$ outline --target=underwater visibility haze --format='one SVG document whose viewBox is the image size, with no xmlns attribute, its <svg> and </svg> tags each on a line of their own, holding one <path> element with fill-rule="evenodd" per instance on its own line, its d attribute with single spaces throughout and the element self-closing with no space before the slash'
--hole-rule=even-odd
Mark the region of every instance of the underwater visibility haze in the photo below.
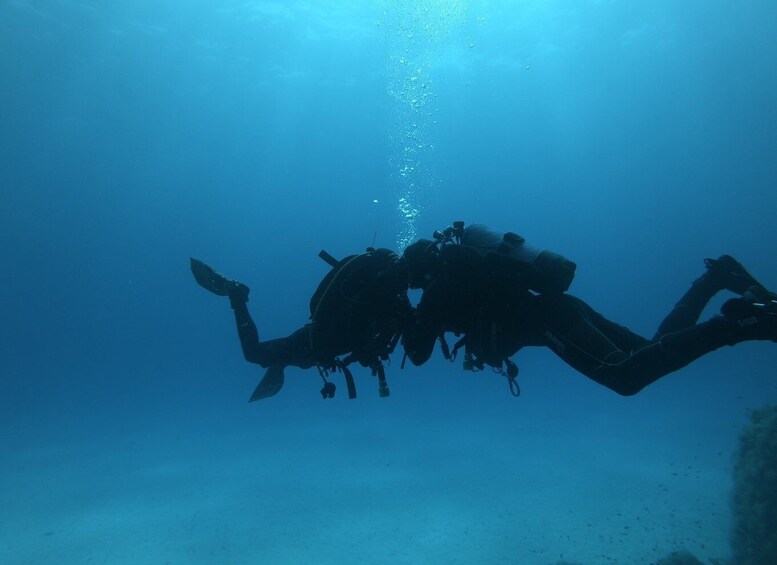
<svg viewBox="0 0 777 565">
<path fill-rule="evenodd" d="M 684 549 L 704 563 L 765 564 L 744 546 L 756 499 L 777 506 L 777 491 L 756 491 L 742 481 L 761 476 L 744 460 L 776 441 L 768 405 L 777 403 L 777 345 L 767 341 L 722 348 L 626 399 L 575 372 L 544 348 L 528 348 L 516 354 L 522 395 L 515 399 L 499 374 L 466 372 L 436 351 L 427 365 L 402 367 L 399 347 L 386 370 L 392 396 L 382 399 L 369 369 L 353 368 L 360 397 L 350 401 L 340 380 L 335 398 L 322 401 L 318 371 L 288 368 L 284 390 L 273 398 L 247 403 L 264 370 L 243 360 L 228 301 L 199 289 L 188 267 L 194 256 L 251 287 L 249 306 L 263 339 L 285 336 L 308 321 L 308 299 L 330 267 L 316 256 L 322 248 L 338 258 L 375 246 L 398 250 L 459 220 L 516 232 L 536 246 L 561 253 L 578 264 L 570 291 L 616 322 L 648 337 L 704 267 L 703 259 L 731 253 L 768 287 L 777 288 L 777 3 L 765 0 L 737 3 L 714 0 L 431 0 L 321 1 L 223 0 L 0 0 L 0 230 L 4 271 L 0 311 L 0 563 L 652 563 Z M 723 295 L 705 310 L 705 318 L 718 312 Z"/>
</svg>

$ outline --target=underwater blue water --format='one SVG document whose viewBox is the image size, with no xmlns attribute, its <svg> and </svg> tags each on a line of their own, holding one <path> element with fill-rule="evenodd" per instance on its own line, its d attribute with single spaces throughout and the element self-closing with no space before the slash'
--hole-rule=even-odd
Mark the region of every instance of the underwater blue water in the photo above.
<svg viewBox="0 0 777 565">
<path fill-rule="evenodd" d="M 697 527 L 694 541 L 671 532 L 613 546 L 600 515 L 576 518 L 563 497 L 520 514 L 517 500 L 598 472 L 581 454 L 605 454 L 615 462 L 649 458 L 664 474 L 678 452 L 703 466 L 720 488 L 711 494 L 725 524 L 728 472 L 739 429 L 752 409 L 777 400 L 777 346 L 761 342 L 718 351 L 652 385 L 636 398 L 620 398 L 563 365 L 547 350 L 526 350 L 517 355 L 524 395 L 515 401 L 497 376 L 470 375 L 436 357 L 425 367 L 400 370 L 398 353 L 388 372 L 393 397 L 378 400 L 371 377 L 357 371 L 360 399 L 321 401 L 316 371 L 289 370 L 283 393 L 258 405 L 245 403 L 262 372 L 242 360 L 228 304 L 196 287 L 187 263 L 193 255 L 251 286 L 250 306 L 264 338 L 286 335 L 307 321 L 308 299 L 328 267 L 315 256 L 322 248 L 339 257 L 374 244 L 397 249 L 458 219 L 518 232 L 534 244 L 564 254 L 579 265 L 571 291 L 635 332 L 649 335 L 694 278 L 703 273 L 703 258 L 731 253 L 767 286 L 777 287 L 777 5 L 773 2 L 573 0 L 189 1 L 0 0 L 0 250 L 4 272 L 0 304 L 0 515 L 0 561 L 9 563 L 416 562 L 552 563 L 562 558 L 590 563 L 653 551 L 646 562 L 686 544 L 706 559 L 725 557 L 725 531 Z M 562 518 L 576 533 L 533 536 L 539 547 L 528 561 L 511 545 L 515 529 L 543 511 L 549 525 Z M 340 504 L 354 522 L 332 527 L 336 538 L 351 530 L 360 553 L 311 532 Z M 260 460 L 264 477 L 285 478 L 250 503 L 228 485 L 248 485 Z M 573 453 L 569 475 L 532 456 L 545 450 Z M 599 484 L 598 500 L 618 502 L 623 475 Z M 385 533 L 389 513 L 393 523 L 418 523 L 418 529 L 398 529 L 391 546 L 368 525 Z M 467 534 L 439 516 L 463 516 L 474 507 Z M 391 511 L 372 508 L 365 492 L 397 502 Z M 436 501 L 427 513 L 401 514 L 420 499 Z M 275 502 L 271 517 L 261 511 L 264 495 L 295 503 Z M 262 538 L 262 522 L 290 524 Z M 439 478 L 441 461 L 456 470 L 449 482 Z M 638 484 L 661 483 L 646 467 Z M 518 472 L 532 474 L 525 481 L 503 482 Z M 335 492 L 311 501 L 300 493 Z"/>
</svg>

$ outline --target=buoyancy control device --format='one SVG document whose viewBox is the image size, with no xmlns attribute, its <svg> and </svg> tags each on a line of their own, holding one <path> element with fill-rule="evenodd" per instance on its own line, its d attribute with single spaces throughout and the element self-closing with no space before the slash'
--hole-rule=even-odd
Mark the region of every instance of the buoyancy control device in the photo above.
<svg viewBox="0 0 777 565">
<path fill-rule="evenodd" d="M 482 224 L 473 224 L 466 227 L 463 221 L 455 221 L 450 227 L 434 232 L 433 237 L 438 246 L 454 243 L 474 248 L 483 253 L 495 252 L 506 256 L 516 261 L 518 270 L 528 275 L 527 285 L 530 290 L 540 294 L 561 293 L 566 292 L 570 286 L 575 274 L 576 264 L 558 253 L 538 248 L 527 243 L 524 237 L 512 232 L 501 232 Z M 520 396 L 520 390 L 517 380 L 519 370 L 517 365 L 506 356 L 497 355 L 491 358 L 483 355 L 483 348 L 475 346 L 471 340 L 482 341 L 484 337 L 481 332 L 477 337 L 466 335 L 457 342 L 451 352 L 441 334 L 440 341 L 445 356 L 452 361 L 456 358 L 456 352 L 460 347 L 465 347 L 464 369 L 470 371 L 481 371 L 489 364 L 494 371 L 506 377 L 513 396 Z M 491 339 L 495 339 L 496 328 L 491 328 L 489 335 Z"/>
<path fill-rule="evenodd" d="M 372 375 L 378 378 L 380 397 L 387 397 L 390 393 L 386 380 L 384 364 L 398 343 L 401 333 L 401 317 L 410 315 L 412 308 L 406 295 L 407 273 L 398 255 L 390 250 L 370 247 L 363 253 L 337 260 L 323 249 L 318 255 L 332 268 L 319 285 L 310 301 L 311 320 L 310 347 L 321 356 L 318 368 L 324 383 L 321 393 L 324 399 L 333 398 L 336 386 L 327 379 L 328 375 L 336 371 L 342 372 L 346 381 L 349 399 L 356 398 L 355 384 L 348 365 L 355 362 L 370 368 Z M 340 354 L 345 344 L 358 346 L 341 360 Z"/>
</svg>

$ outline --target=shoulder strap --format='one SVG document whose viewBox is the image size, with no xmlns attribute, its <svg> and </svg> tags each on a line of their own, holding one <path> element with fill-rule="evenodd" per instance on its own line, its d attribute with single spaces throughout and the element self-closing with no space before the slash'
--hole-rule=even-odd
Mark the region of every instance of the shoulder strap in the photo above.
<svg viewBox="0 0 777 565">
<path fill-rule="evenodd" d="M 336 286 L 349 272 L 356 264 L 360 258 L 364 257 L 367 253 L 355 255 L 338 262 L 335 267 L 343 263 L 330 279 L 324 288 L 322 289 L 314 307 L 311 312 L 311 320 L 315 322 L 320 311 L 328 296 L 332 294 L 333 290 Z"/>
</svg>

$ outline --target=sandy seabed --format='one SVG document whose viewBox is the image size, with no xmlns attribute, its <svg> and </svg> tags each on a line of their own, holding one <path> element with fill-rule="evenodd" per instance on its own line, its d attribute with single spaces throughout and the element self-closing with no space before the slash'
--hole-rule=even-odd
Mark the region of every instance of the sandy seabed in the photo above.
<svg viewBox="0 0 777 565">
<path fill-rule="evenodd" d="M 221 417 L 221 426 L 204 425 L 199 417 L 160 426 L 128 426 L 126 432 L 76 436 L 72 442 L 36 443 L 32 440 L 4 455 L 0 513 L 0 562 L 9 564 L 118 563 L 148 564 L 273 563 L 507 563 L 549 565 L 562 560 L 582 564 L 648 564 L 684 547 L 707 564 L 729 555 L 731 457 L 737 432 L 716 433 L 714 421 L 667 411 L 656 417 L 649 400 L 628 402 L 608 396 L 603 406 L 613 406 L 613 414 L 593 406 L 572 414 L 566 405 L 543 409 L 528 399 L 502 399 L 489 406 L 439 402 L 432 413 L 402 399 L 360 399 L 352 403 L 295 405 L 278 397 L 272 409 L 240 406 L 233 420 Z"/>
</svg>

